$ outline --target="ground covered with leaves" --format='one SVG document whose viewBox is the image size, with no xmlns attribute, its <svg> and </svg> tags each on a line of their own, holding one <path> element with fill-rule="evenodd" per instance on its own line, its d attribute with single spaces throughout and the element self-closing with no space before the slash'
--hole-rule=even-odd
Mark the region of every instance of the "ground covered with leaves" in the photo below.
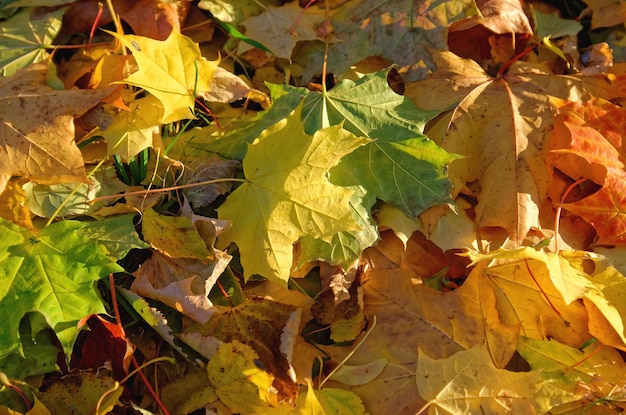
<svg viewBox="0 0 626 415">
<path fill-rule="evenodd" d="M 284 2 L 280 0 L 122 1 L 0 0 L 0 321 L 0 414 L 461 414 L 490 413 L 614 414 L 626 410 L 626 109 L 626 1 L 408 0 L 332 0 Z"/>
</svg>

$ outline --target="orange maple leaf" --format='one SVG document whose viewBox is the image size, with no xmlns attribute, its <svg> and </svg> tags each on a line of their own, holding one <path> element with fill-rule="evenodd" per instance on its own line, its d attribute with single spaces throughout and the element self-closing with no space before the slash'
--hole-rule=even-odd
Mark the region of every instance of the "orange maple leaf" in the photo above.
<svg viewBox="0 0 626 415">
<path fill-rule="evenodd" d="M 607 101 L 595 98 L 583 103 L 560 103 L 559 114 L 555 120 L 555 127 L 552 139 L 554 157 L 553 165 L 573 179 L 585 178 L 601 186 L 599 191 L 574 203 L 565 204 L 563 208 L 578 215 L 594 226 L 598 234 L 597 243 L 603 245 L 626 244 L 626 174 L 624 161 L 625 153 L 622 138 L 626 132 L 626 110 Z"/>
</svg>

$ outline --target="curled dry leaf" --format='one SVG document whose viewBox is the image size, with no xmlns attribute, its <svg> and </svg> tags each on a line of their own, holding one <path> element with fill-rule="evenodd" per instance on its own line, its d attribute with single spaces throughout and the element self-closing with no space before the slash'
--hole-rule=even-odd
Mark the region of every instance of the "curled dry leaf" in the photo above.
<svg viewBox="0 0 626 415">
<path fill-rule="evenodd" d="M 203 182 L 211 180 L 235 177 L 236 172 L 240 169 L 241 162 L 234 160 L 225 160 L 215 155 L 212 155 L 199 161 L 189 163 L 187 177 L 184 184 L 190 184 Z M 212 203 L 218 197 L 229 192 L 232 188 L 233 182 L 226 181 L 217 183 L 200 185 L 184 189 L 183 192 L 190 203 L 195 208 L 204 207 Z"/>
</svg>

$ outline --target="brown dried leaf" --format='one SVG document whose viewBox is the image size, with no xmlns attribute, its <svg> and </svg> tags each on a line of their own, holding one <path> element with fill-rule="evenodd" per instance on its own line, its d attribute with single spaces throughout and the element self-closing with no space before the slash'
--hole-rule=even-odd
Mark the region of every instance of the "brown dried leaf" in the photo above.
<svg viewBox="0 0 626 415">
<path fill-rule="evenodd" d="M 52 184 L 62 182 L 87 182 L 83 158 L 74 141 L 74 118 L 81 115 L 97 104 L 113 91 L 112 89 L 92 90 L 54 90 L 45 84 L 47 65 L 36 64 L 18 72 L 9 78 L 0 79 L 0 192 L 2 192 L 11 176 L 22 176 L 44 184 Z"/>
</svg>

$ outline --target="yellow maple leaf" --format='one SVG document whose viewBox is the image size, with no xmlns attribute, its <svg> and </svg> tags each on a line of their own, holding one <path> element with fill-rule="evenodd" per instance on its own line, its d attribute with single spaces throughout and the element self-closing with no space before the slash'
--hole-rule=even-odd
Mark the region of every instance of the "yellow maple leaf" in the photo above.
<svg viewBox="0 0 626 415">
<path fill-rule="evenodd" d="M 132 53 L 139 67 L 138 71 L 132 74 L 122 82 L 143 88 L 155 96 L 162 102 L 164 109 L 164 115 L 161 124 L 194 117 L 191 110 L 194 106 L 195 94 L 209 91 L 214 72 L 219 61 L 207 61 L 202 56 L 198 45 L 189 38 L 177 32 L 172 32 L 165 41 L 160 41 L 141 36 L 131 35 L 121 35 L 111 32 L 107 32 L 120 40 Z"/>
<path fill-rule="evenodd" d="M 494 367 L 485 344 L 459 352 L 448 358 L 438 360 L 432 359 L 420 351 L 418 360 L 416 377 L 419 393 L 428 402 L 429 414 L 447 413 L 460 414 L 489 413 L 493 414 L 508 413 L 545 413 L 553 407 L 566 402 L 577 400 L 577 396 L 556 387 L 549 382 L 541 380 L 541 371 L 517 373 Z"/>
<path fill-rule="evenodd" d="M 289 277 L 293 258 L 293 245 L 302 235 L 310 235 L 316 238 L 329 240 L 336 232 L 359 229 L 348 203 L 353 191 L 330 183 L 326 175 L 329 169 L 338 163 L 342 156 L 367 143 L 369 139 L 355 136 L 339 126 L 333 126 L 318 131 L 312 137 L 305 134 L 301 120 L 301 106 L 286 118 L 264 131 L 248 149 L 243 165 L 246 181 L 232 193 L 218 210 L 220 219 L 232 219 L 233 227 L 218 239 L 222 247 L 234 241 L 239 247 L 246 280 L 252 275 L 257 274 L 285 285 Z"/>
</svg>

